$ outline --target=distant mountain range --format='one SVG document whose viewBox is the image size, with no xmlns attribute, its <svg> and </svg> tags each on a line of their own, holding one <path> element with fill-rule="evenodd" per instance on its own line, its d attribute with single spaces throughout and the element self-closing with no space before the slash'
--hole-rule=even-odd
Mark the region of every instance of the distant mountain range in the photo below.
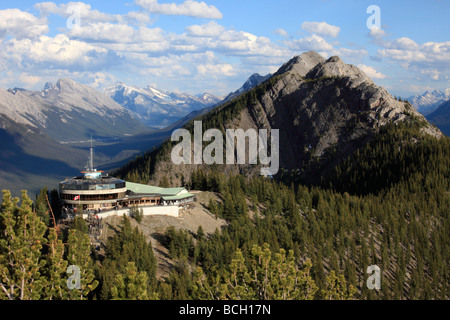
<svg viewBox="0 0 450 320">
<path fill-rule="evenodd" d="M 427 115 L 431 113 L 435 110 L 444 102 L 450 99 L 450 88 L 443 91 L 443 92 L 439 90 L 435 90 L 431 92 L 427 91 L 420 95 L 414 95 L 407 98 L 407 99 L 418 111 L 424 115 Z"/>
<path fill-rule="evenodd" d="M 431 113 L 426 116 L 427 120 L 431 123 L 436 125 L 442 132 L 448 136 L 450 136 L 450 100 L 448 100 L 443 103 L 435 110 Z"/>
<path fill-rule="evenodd" d="M 99 169 L 110 170 L 123 165 L 135 155 L 159 145 L 177 128 L 182 126 L 193 118 L 204 114 L 220 104 L 223 100 L 219 97 L 207 93 L 199 95 L 180 94 L 173 92 L 164 92 L 150 86 L 144 89 L 139 89 L 119 83 L 107 89 L 105 94 L 69 79 L 60 79 L 55 84 L 48 82 L 41 91 L 31 91 L 19 88 L 9 89 L 0 89 L 0 188 L 8 188 L 16 194 L 22 189 L 26 189 L 35 194 L 41 186 L 55 187 L 60 180 L 76 174 L 85 167 L 88 156 L 87 150 L 92 135 L 94 140 L 95 150 L 95 164 Z M 260 82 L 251 77 L 239 90 L 244 91 Z"/>
<path fill-rule="evenodd" d="M 255 74 L 251 75 L 248 79 L 244 84 L 242 84 L 244 85 L 234 92 L 231 93 L 222 101 L 225 102 L 229 101 L 238 96 L 245 93 L 264 82 L 272 76 L 271 74 L 266 74 L 268 75 L 262 76 L 256 72 Z"/>
<path fill-rule="evenodd" d="M 151 86 L 141 89 L 118 83 L 106 89 L 103 93 L 69 79 L 61 79 L 54 83 L 46 83 L 42 91 L 31 91 L 19 88 L 5 90 L 0 88 L 0 137 L 2 144 L 0 152 L 0 183 L 2 188 L 7 187 L 17 193 L 20 189 L 25 188 L 33 192 L 45 185 L 53 185 L 63 178 L 77 174 L 85 166 L 88 155 L 87 149 L 91 135 L 95 142 L 95 163 L 98 168 L 109 170 L 120 166 L 136 155 L 159 145 L 168 138 L 173 130 L 183 126 L 194 118 L 202 116 L 213 110 L 229 103 L 276 76 L 284 75 L 287 85 L 291 85 L 293 75 L 297 73 L 306 78 L 305 63 L 311 62 L 310 71 L 307 76 L 312 79 L 300 84 L 302 95 L 297 98 L 305 102 L 312 93 L 311 88 L 304 88 L 305 83 L 313 84 L 317 80 L 310 72 L 326 72 L 317 70 L 312 65 L 331 66 L 353 72 L 363 78 L 358 72 L 337 62 L 325 64 L 325 60 L 313 54 L 296 57 L 281 67 L 275 75 L 264 75 L 254 74 L 237 90 L 222 98 L 209 94 L 192 95 L 161 91 Z M 427 118 L 445 131 L 449 116 L 445 105 Z M 446 97 L 447 93 L 435 91 L 413 100 L 425 107 L 426 96 L 430 103 Z M 288 95 L 279 93 L 285 106 L 289 106 Z M 313 133 L 321 128 L 322 122 L 312 123 Z M 302 145 L 308 147 L 318 142 L 308 138 Z M 321 142 L 315 148 L 316 152 L 326 147 L 327 143 Z M 303 121 L 309 117 L 306 112 L 302 117 Z M 283 93 L 292 90 L 285 86 Z M 290 146 L 291 150 L 296 150 L 298 146 Z M 285 115 L 297 119 L 296 115 Z M 329 73 L 334 77 L 335 71 Z M 286 164 L 292 160 L 285 159 Z M 250 117 L 251 122 L 256 120 Z"/>
<path fill-rule="evenodd" d="M 57 141 L 64 142 L 71 142 L 89 139 L 92 134 L 96 138 L 110 138 L 130 135 L 149 130 L 146 126 L 137 120 L 132 113 L 125 109 L 110 98 L 91 88 L 69 79 L 59 79 L 55 85 L 47 83 L 42 91 L 30 91 L 18 88 L 6 90 L 0 89 L 0 113 L 5 115 L 14 122 L 33 127 L 40 130 Z"/>
<path fill-rule="evenodd" d="M 98 91 L 68 79 L 60 79 L 55 84 L 47 83 L 42 91 L 30 91 L 18 88 L 6 90 L 0 88 L 0 136 L 1 140 L 0 161 L 0 183 L 2 188 L 6 187 L 16 193 L 23 189 L 27 189 L 32 193 L 44 186 L 55 187 L 55 183 L 69 176 L 78 174 L 85 166 L 88 155 L 87 148 L 91 135 L 96 142 L 96 164 L 120 163 L 142 150 L 152 146 L 150 142 L 144 144 L 130 143 L 123 145 L 119 148 L 107 148 L 113 144 L 118 144 L 139 134 L 153 135 L 150 129 L 136 119 L 132 113 Z"/>
<path fill-rule="evenodd" d="M 167 92 L 159 90 L 151 86 L 144 88 L 137 88 L 132 86 L 128 86 L 123 83 L 118 83 L 104 90 L 104 94 L 112 99 L 126 109 L 134 113 L 136 118 L 149 127 L 158 128 L 164 128 L 180 120 L 192 112 L 200 110 L 214 105 L 220 102 L 222 98 L 206 93 L 198 95 L 192 95 L 184 93 Z"/>
</svg>

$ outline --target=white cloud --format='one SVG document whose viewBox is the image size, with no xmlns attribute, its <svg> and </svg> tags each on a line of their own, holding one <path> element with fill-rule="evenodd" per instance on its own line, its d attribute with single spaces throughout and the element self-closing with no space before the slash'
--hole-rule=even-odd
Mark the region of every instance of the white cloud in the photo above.
<svg viewBox="0 0 450 320">
<path fill-rule="evenodd" d="M 415 50 L 419 49 L 419 47 L 416 42 L 406 37 L 402 37 L 395 40 L 395 41 L 391 43 L 391 48 L 393 48 L 401 50 Z"/>
<path fill-rule="evenodd" d="M 288 35 L 288 32 L 285 30 L 281 28 L 279 28 L 275 30 L 271 33 L 275 34 L 285 37 L 289 36 Z"/>
<path fill-rule="evenodd" d="M 109 42 L 126 43 L 133 42 L 134 35 L 136 30 L 131 26 L 123 24 L 103 23 L 93 23 L 88 25 L 76 28 L 71 29 L 68 34 L 71 38 L 75 38 L 92 41 L 103 42 Z"/>
<path fill-rule="evenodd" d="M 214 21 L 211 21 L 206 24 L 200 25 L 193 25 L 186 27 L 186 30 L 190 36 L 207 37 L 217 37 L 226 30 L 225 29 L 225 28 Z"/>
<path fill-rule="evenodd" d="M 46 18 L 38 18 L 31 14 L 17 9 L 8 9 L 4 10 L 0 10 L 0 39 L 6 37 L 4 36 L 10 35 L 18 39 L 30 39 L 38 37 L 41 35 L 46 34 L 49 30 Z"/>
<path fill-rule="evenodd" d="M 27 85 L 27 87 L 31 86 L 35 86 L 37 84 L 42 82 L 43 81 L 41 77 L 39 76 L 37 76 L 31 75 L 25 72 L 22 72 L 19 78 L 22 83 Z"/>
<path fill-rule="evenodd" d="M 416 73 L 417 80 L 447 80 L 450 72 L 450 41 L 440 42 L 428 42 L 420 44 L 407 37 L 402 37 L 392 40 L 388 39 L 386 32 L 379 30 L 370 30 L 369 36 L 373 42 L 380 47 L 377 51 L 377 57 L 386 59 L 388 61 L 396 63 L 404 69 Z"/>
<path fill-rule="evenodd" d="M 370 78 L 373 79 L 382 79 L 386 78 L 386 75 L 382 74 L 384 73 L 377 72 L 375 68 L 371 66 L 368 66 L 363 64 L 359 64 L 358 67 L 360 69 Z"/>
<path fill-rule="evenodd" d="M 141 26 L 143 26 L 151 22 L 151 21 L 150 17 L 148 13 L 140 12 L 128 12 L 128 13 L 124 15 L 124 18 L 127 23 L 136 25 Z"/>
<path fill-rule="evenodd" d="M 317 34 L 326 36 L 330 36 L 334 38 L 336 38 L 340 32 L 340 28 L 338 26 L 334 26 L 329 24 L 325 22 L 303 22 L 301 26 L 301 28 L 312 34 Z"/>
<path fill-rule="evenodd" d="M 223 76 L 234 76 L 235 74 L 233 67 L 231 64 L 202 64 L 197 66 L 198 73 L 202 75 Z"/>
<path fill-rule="evenodd" d="M 319 51 L 324 51 L 333 50 L 333 46 L 323 38 L 315 34 L 312 35 L 304 38 L 298 39 L 291 41 L 285 42 L 288 46 L 295 50 L 306 51 L 312 50 Z"/>
<path fill-rule="evenodd" d="M 420 94 L 427 91 L 432 91 L 436 89 L 429 86 L 411 85 L 410 85 L 406 88 L 407 90 L 408 91 L 414 93 L 418 93 Z"/>
<path fill-rule="evenodd" d="M 38 36 L 33 39 L 20 39 L 16 37 L 0 41 L 0 50 L 1 70 L 15 70 L 14 83 L 37 84 L 38 79 L 29 75 L 40 77 L 44 82 L 55 77 L 67 77 L 98 88 L 102 82 L 114 78 L 111 71 L 118 75 L 131 74 L 137 78 L 153 77 L 155 81 L 171 84 L 176 87 L 180 85 L 199 88 L 218 86 L 223 90 L 228 82 L 218 84 L 210 79 L 218 79 L 223 76 L 229 79 L 239 76 L 243 78 L 252 73 L 270 69 L 271 71 L 293 56 L 293 52 L 284 46 L 273 43 L 270 39 L 247 32 L 228 29 L 214 21 L 187 26 L 183 34 L 169 33 L 159 28 L 148 28 L 150 16 L 148 12 L 131 12 L 120 15 L 107 14 L 94 9 L 88 4 L 81 2 L 71 2 L 63 4 L 52 2 L 42 2 L 34 6 L 40 13 L 41 21 L 45 21 L 52 14 L 68 19 L 74 7 L 79 11 L 81 22 L 79 27 L 63 29 L 55 36 Z M 174 10 L 180 13 L 182 9 L 195 9 L 194 1 L 179 2 Z M 193 10 L 185 15 L 202 16 L 198 11 Z M 195 2 L 199 8 L 206 8 L 204 2 Z M 186 84 L 186 78 L 195 79 L 195 83 Z M 153 0 L 153 5 L 160 5 Z M 236 89 L 234 85 L 230 89 Z"/>
<path fill-rule="evenodd" d="M 94 22 L 113 22 L 122 19 L 120 15 L 114 15 L 103 13 L 97 10 L 92 10 L 91 5 L 81 2 L 70 2 L 63 4 L 58 5 L 52 2 L 45 2 L 41 3 L 37 3 L 34 7 L 40 11 L 42 15 L 55 14 L 67 18 L 75 15 L 79 15 L 82 24 Z"/>
<path fill-rule="evenodd" d="M 136 0 L 136 4 L 137 4 L 151 13 L 169 15 L 178 15 L 189 16 L 199 18 L 220 19 L 224 18 L 222 14 L 215 6 L 209 5 L 204 2 L 200 2 L 189 0 L 187 0 L 180 4 L 172 3 L 162 4 L 158 3 L 158 0 Z"/>
<path fill-rule="evenodd" d="M 369 37 L 373 38 L 374 39 L 380 39 L 386 36 L 386 32 L 382 29 L 372 28 L 369 32 Z"/>
<path fill-rule="evenodd" d="M 109 43 L 126 44 L 135 43 L 144 44 L 150 42 L 165 42 L 162 29 L 158 28 L 148 28 L 143 26 L 138 29 L 126 24 L 116 24 L 107 22 L 105 23 L 92 23 L 88 25 L 72 29 L 67 33 L 70 38 L 80 39 L 86 41 L 100 43 Z M 123 50 L 129 50 L 125 46 Z"/>
<path fill-rule="evenodd" d="M 41 15 L 46 16 L 53 14 L 68 18 L 77 16 L 80 20 L 80 26 L 85 26 L 94 23 L 102 23 L 106 22 L 124 24 L 129 24 L 139 26 L 145 25 L 151 22 L 149 14 L 144 12 L 132 11 L 122 15 L 118 14 L 109 14 L 101 12 L 97 10 L 93 10 L 90 4 L 88 4 L 81 2 L 69 2 L 65 4 L 57 4 L 53 2 L 42 2 L 34 5 L 35 8 L 40 11 Z"/>
<path fill-rule="evenodd" d="M 444 42 L 429 42 L 422 44 L 418 44 L 410 39 L 404 37 L 395 40 L 385 42 L 384 48 L 378 49 L 378 56 L 399 63 L 403 68 L 418 72 L 419 74 L 424 75 L 433 80 L 439 80 L 448 79 L 448 75 L 450 71 L 450 41 Z"/>
<path fill-rule="evenodd" d="M 425 75 L 433 80 L 437 80 L 442 79 L 444 75 L 439 70 L 435 69 L 423 69 L 419 71 L 422 75 Z"/>
<path fill-rule="evenodd" d="M 25 39 L 20 40 L 14 39 L 8 41 L 5 46 L 4 55 L 10 66 L 16 66 L 16 68 L 32 69 L 57 69 L 80 70 L 93 70 L 100 69 L 112 63 L 112 59 L 119 58 L 104 48 L 97 47 L 81 41 L 69 39 L 66 35 L 59 34 L 54 37 L 42 36 L 36 41 Z"/>
</svg>

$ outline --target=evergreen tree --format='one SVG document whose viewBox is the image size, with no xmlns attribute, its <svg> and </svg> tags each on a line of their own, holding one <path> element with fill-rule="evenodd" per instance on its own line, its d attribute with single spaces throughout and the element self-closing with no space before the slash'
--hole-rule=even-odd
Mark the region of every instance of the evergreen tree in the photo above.
<svg viewBox="0 0 450 320">
<path fill-rule="evenodd" d="M 161 180 L 160 179 L 159 187 L 164 188 L 169 188 L 170 186 L 170 184 L 167 176 L 163 176 Z"/>
<path fill-rule="evenodd" d="M 42 290 L 46 284 L 46 279 L 41 276 L 41 268 L 46 261 L 41 259 L 41 251 L 42 247 L 45 242 L 44 234 L 46 229 L 45 225 L 35 212 L 32 211 L 32 201 L 28 196 L 26 191 L 22 191 L 21 206 L 18 206 L 19 198 L 11 199 L 11 194 L 8 190 L 3 190 L 3 201 L 0 214 L 0 298 L 12 300 L 39 300 L 42 294 Z"/>
<path fill-rule="evenodd" d="M 356 292 L 356 289 L 350 284 L 348 284 L 343 275 L 336 276 L 334 269 L 326 278 L 326 288 L 322 292 L 324 299 L 329 300 L 346 300 L 353 299 Z"/>
<path fill-rule="evenodd" d="M 64 244 L 58 237 L 56 226 L 55 227 L 49 229 L 48 240 L 48 251 L 46 257 L 46 264 L 44 268 L 44 275 L 47 280 L 47 284 L 44 288 L 44 299 L 51 300 L 59 300 L 68 298 L 68 291 L 66 279 L 66 273 L 68 261 L 64 259 Z"/>
<path fill-rule="evenodd" d="M 45 224 L 47 226 L 49 226 L 50 220 L 50 216 L 49 212 L 50 208 L 48 207 L 48 203 L 47 199 L 48 195 L 48 190 L 46 187 L 42 188 L 39 194 L 36 199 L 35 204 L 35 210 L 37 214 L 42 220 Z"/>
<path fill-rule="evenodd" d="M 148 300 L 151 298 L 155 299 L 158 296 L 149 293 L 150 288 L 149 287 L 148 275 L 145 271 L 138 272 L 134 262 L 129 262 L 125 270 L 125 275 L 120 274 L 116 275 L 115 281 L 114 285 L 111 290 L 112 300 Z"/>
<path fill-rule="evenodd" d="M 104 261 L 102 263 L 102 267 L 98 269 L 98 275 L 101 280 L 101 289 L 98 293 L 100 299 L 108 300 L 112 298 L 111 291 L 114 285 L 117 274 L 125 275 L 127 273 L 125 269 L 129 262 L 133 262 L 136 267 L 138 272 L 146 272 L 148 284 L 150 288 L 156 287 L 156 260 L 153 253 L 151 243 L 147 242 L 145 236 L 136 228 L 132 228 L 129 218 L 124 215 L 120 227 L 120 231 L 108 240 L 106 244 L 106 253 Z"/>
<path fill-rule="evenodd" d="M 93 268 L 93 262 L 90 256 L 91 251 L 90 240 L 89 236 L 87 234 L 83 233 L 76 229 L 69 230 L 68 247 L 68 253 L 67 258 L 69 265 L 78 267 L 80 271 L 79 275 L 80 277 L 80 287 L 69 291 L 69 298 L 72 300 L 86 300 L 91 292 L 98 286 L 99 282 L 95 278 Z"/>
<path fill-rule="evenodd" d="M 214 277 L 208 282 L 201 268 L 197 268 L 195 275 L 195 293 L 201 298 L 209 298 L 239 300 L 250 300 L 254 299 L 263 300 L 308 300 L 313 298 L 317 288 L 310 274 L 311 264 L 308 259 L 303 269 L 299 269 L 294 259 L 293 250 L 288 254 L 282 249 L 273 257 L 268 243 L 261 247 L 257 245 L 252 247 L 250 261 L 246 261 L 241 249 L 237 249 L 235 252 L 229 268 L 221 279 L 220 275 Z"/>
</svg>

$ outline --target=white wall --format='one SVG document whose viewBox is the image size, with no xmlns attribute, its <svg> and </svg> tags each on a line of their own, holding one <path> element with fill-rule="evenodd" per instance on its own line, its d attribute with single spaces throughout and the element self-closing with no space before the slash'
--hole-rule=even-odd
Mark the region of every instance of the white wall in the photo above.
<svg viewBox="0 0 450 320">
<path fill-rule="evenodd" d="M 153 215 L 161 215 L 166 216 L 179 217 L 179 206 L 150 206 L 146 207 L 138 208 L 143 210 L 144 216 Z M 130 215 L 130 207 L 125 209 L 113 210 L 112 211 L 104 212 L 98 214 L 99 218 L 105 218 L 111 216 L 118 215 L 116 216 Z M 87 214 L 83 214 L 83 218 L 87 219 Z"/>
</svg>

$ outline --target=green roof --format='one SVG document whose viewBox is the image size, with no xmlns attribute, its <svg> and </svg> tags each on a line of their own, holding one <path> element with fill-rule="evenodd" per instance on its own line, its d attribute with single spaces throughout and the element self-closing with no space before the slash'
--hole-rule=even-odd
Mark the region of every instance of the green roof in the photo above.
<svg viewBox="0 0 450 320">
<path fill-rule="evenodd" d="M 196 196 L 193 194 L 188 193 L 184 193 L 176 196 L 162 196 L 163 200 L 167 201 L 176 200 L 180 200 Z"/>
<path fill-rule="evenodd" d="M 147 185 L 129 182 L 126 182 L 126 185 L 127 189 L 137 194 L 157 194 L 163 196 L 178 196 L 185 188 L 181 187 L 175 188 L 164 188 Z M 187 193 L 183 193 L 183 195 L 185 194 Z"/>
</svg>

